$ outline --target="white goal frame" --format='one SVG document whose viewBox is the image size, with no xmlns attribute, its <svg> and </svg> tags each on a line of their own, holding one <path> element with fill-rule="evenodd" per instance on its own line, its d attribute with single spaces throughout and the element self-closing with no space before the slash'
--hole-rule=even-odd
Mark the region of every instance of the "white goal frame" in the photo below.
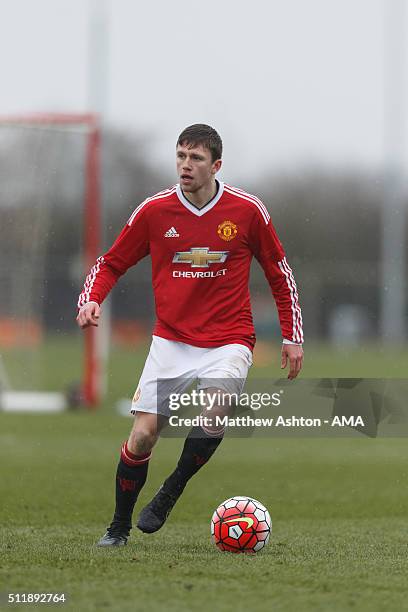
<svg viewBox="0 0 408 612">
<path fill-rule="evenodd" d="M 99 116 L 89 113 L 80 114 L 72 113 L 36 113 L 18 115 L 0 116 L 0 126 L 16 126 L 20 128 L 30 129 L 61 130 L 78 131 L 86 137 L 86 154 L 84 162 L 84 171 L 85 181 L 83 210 L 84 220 L 83 243 L 84 260 L 83 262 L 84 278 L 100 254 L 101 248 L 101 183 L 100 150 L 101 138 Z M 95 409 L 102 399 L 105 389 L 104 357 L 102 347 L 102 333 L 97 336 L 95 327 L 84 330 L 84 363 L 80 394 L 83 402 L 89 409 Z M 46 411 L 58 411 L 64 408 L 62 394 L 50 393 L 48 404 L 44 401 L 45 393 L 39 393 L 40 399 L 36 401 L 32 392 L 20 392 L 7 389 L 1 395 L 1 406 L 5 410 L 21 410 L 28 409 L 29 405 L 36 405 L 47 404 Z M 27 399 L 30 393 L 33 395 L 31 402 Z"/>
</svg>

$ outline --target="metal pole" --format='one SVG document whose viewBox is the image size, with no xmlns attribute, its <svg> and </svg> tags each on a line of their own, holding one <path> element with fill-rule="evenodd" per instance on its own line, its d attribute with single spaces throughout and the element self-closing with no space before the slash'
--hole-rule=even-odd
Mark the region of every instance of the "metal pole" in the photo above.
<svg viewBox="0 0 408 612">
<path fill-rule="evenodd" d="M 401 344 L 406 338 L 406 268 L 405 264 L 406 250 L 405 225 L 406 207 L 405 203 L 403 161 L 404 152 L 405 110 L 405 77 L 406 61 L 405 34 L 406 0 L 384 0 L 385 10 L 385 41 L 384 82 L 385 91 L 384 100 L 384 133 L 385 173 L 384 196 L 382 212 L 382 260 L 381 309 L 381 335 L 384 342 L 390 344 Z"/>
<path fill-rule="evenodd" d="M 99 129 L 97 124 L 90 126 L 90 131 L 87 137 L 86 182 L 85 215 L 85 259 L 87 271 L 94 265 L 100 249 L 100 171 L 99 148 Z M 97 348 L 97 331 L 92 327 L 84 331 L 85 351 L 85 366 L 83 391 L 86 404 L 90 407 L 96 407 L 101 398 L 101 386 L 102 366 L 99 352 Z"/>
<path fill-rule="evenodd" d="M 92 0 L 90 9 L 89 30 L 89 41 L 88 50 L 89 54 L 88 63 L 88 104 L 91 112 L 96 113 L 102 116 L 106 114 L 108 96 L 109 46 L 109 24 L 107 0 Z"/>
<path fill-rule="evenodd" d="M 107 109 L 108 94 L 109 46 L 109 24 L 107 0 L 92 0 L 90 8 L 89 21 L 88 58 L 88 106 L 92 113 L 97 113 L 99 128 L 92 138 L 98 141 L 89 144 L 95 156 L 94 162 L 97 169 L 98 183 L 96 187 L 98 204 L 98 211 L 94 211 L 96 216 L 92 222 L 94 226 L 94 237 L 92 241 L 93 260 L 88 266 L 94 265 L 97 256 L 102 254 L 103 244 L 103 221 L 104 217 L 103 194 L 103 127 Z M 106 394 L 107 388 L 107 362 L 109 353 L 110 337 L 110 305 L 109 299 L 104 302 L 102 317 L 98 328 L 90 330 L 85 342 L 86 381 L 85 388 L 86 403 L 91 406 L 96 406 Z M 84 228 L 87 236 L 88 229 Z"/>
</svg>

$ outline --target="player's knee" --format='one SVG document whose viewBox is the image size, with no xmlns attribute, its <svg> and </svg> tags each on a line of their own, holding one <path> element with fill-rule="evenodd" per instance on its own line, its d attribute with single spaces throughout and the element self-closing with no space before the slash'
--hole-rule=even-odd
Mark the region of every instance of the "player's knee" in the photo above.
<svg viewBox="0 0 408 612">
<path fill-rule="evenodd" d="M 156 432 L 146 428 L 139 428 L 132 430 L 128 442 L 128 447 L 131 452 L 137 455 L 140 455 L 148 453 L 151 451 L 154 445 L 157 440 L 157 434 Z"/>
<path fill-rule="evenodd" d="M 216 425 L 211 423 L 211 422 L 203 424 L 202 423 L 202 428 L 205 433 L 208 436 L 214 438 L 221 439 L 224 437 L 225 431 L 225 426 L 223 425 Z"/>
</svg>

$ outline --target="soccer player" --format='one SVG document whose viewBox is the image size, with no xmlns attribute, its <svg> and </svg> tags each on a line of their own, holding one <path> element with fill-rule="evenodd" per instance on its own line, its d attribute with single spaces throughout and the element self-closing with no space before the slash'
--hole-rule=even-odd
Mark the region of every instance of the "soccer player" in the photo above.
<svg viewBox="0 0 408 612">
<path fill-rule="evenodd" d="M 132 514 L 138 496 L 146 480 L 152 449 L 169 417 L 169 406 L 158 391 L 158 379 L 166 381 L 166 393 L 181 393 L 189 385 L 192 378 L 197 379 L 199 388 L 211 392 L 240 392 L 251 364 L 255 339 L 248 286 L 250 266 L 253 255 L 259 261 L 269 282 L 278 310 L 282 334 L 282 368 L 289 366 L 288 379 L 294 379 L 302 368 L 303 352 L 302 318 L 295 281 L 267 209 L 257 197 L 218 181 L 215 177 L 222 165 L 222 141 L 217 132 L 209 125 L 195 124 L 185 129 L 178 138 L 176 149 L 178 184 L 147 199 L 136 208 L 110 250 L 98 259 L 87 277 L 78 302 L 77 324 L 82 328 L 98 325 L 102 302 L 121 275 L 145 256 L 150 255 L 152 263 L 152 277 L 157 317 L 150 350 L 132 402 L 132 413 L 136 415 L 129 439 L 123 443 L 116 475 L 116 506 L 112 521 L 98 546 L 119 546 L 127 543 L 132 523 Z M 177 465 L 152 500 L 140 513 L 137 528 L 151 534 L 161 528 L 189 480 L 210 459 L 222 440 L 223 430 L 211 422 L 192 429 L 186 439 Z"/>
</svg>

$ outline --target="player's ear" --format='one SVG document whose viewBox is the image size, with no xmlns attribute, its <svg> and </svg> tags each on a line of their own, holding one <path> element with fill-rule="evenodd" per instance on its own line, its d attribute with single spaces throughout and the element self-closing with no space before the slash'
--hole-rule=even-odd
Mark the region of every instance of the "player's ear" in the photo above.
<svg viewBox="0 0 408 612">
<path fill-rule="evenodd" d="M 212 173 L 215 174 L 219 171 L 222 165 L 222 161 L 220 158 L 213 163 L 212 169 Z"/>
</svg>

